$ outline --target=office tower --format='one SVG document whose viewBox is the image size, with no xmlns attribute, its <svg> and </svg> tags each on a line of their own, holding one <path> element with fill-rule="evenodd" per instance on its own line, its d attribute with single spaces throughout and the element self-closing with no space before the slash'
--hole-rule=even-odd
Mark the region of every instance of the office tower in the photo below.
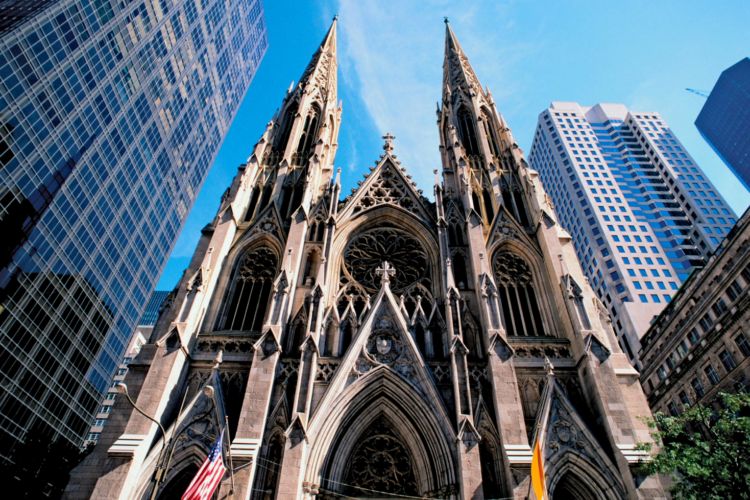
<svg viewBox="0 0 750 500">
<path fill-rule="evenodd" d="M 382 154 L 354 192 L 342 199 L 334 162 L 341 122 L 337 90 L 336 25 L 335 21 L 296 88 L 291 89 L 229 188 L 212 223 L 207 226 L 170 307 L 165 310 L 124 380 L 140 408 L 161 421 L 167 436 L 163 452 L 156 426 L 118 398 L 97 447 L 75 471 L 67 490 L 69 498 L 142 498 L 155 491 L 165 499 L 183 492 L 227 420 L 226 439 L 235 473 L 224 478 L 218 497 L 281 499 L 397 497 L 456 499 L 526 497 L 536 420 L 549 422 L 539 430 L 551 498 L 613 499 L 664 497 L 656 478 L 633 477 L 641 455 L 635 444 L 651 440 L 644 418 L 650 414 L 636 373 L 616 343 L 605 311 L 584 279 L 568 235 L 559 227 L 536 173 L 528 169 L 508 127 L 482 86 L 450 27 L 446 29 L 444 75 L 438 121 L 443 179 L 436 179 L 434 203 L 421 195 L 397 158 L 393 136 L 385 133 Z"/>
<path fill-rule="evenodd" d="M 658 316 L 642 339 L 641 359 L 644 365 L 640 378 L 652 410 L 677 415 L 695 403 L 709 405 L 715 402 L 720 392 L 747 392 L 750 388 L 750 210 L 747 210 L 704 268 L 693 274 L 682 286 L 670 305 Z"/>
<path fill-rule="evenodd" d="M 589 108 L 570 102 L 553 102 L 551 106 L 540 114 L 529 158 L 530 165 L 539 172 L 562 224 L 572 235 L 578 257 L 592 286 L 609 311 L 620 343 L 632 362 L 637 365 L 640 337 L 645 333 L 652 318 L 659 313 L 692 270 L 703 265 L 708 254 L 716 247 L 735 221 L 733 212 L 658 114 L 634 112 L 619 104 L 598 104 Z"/>
<path fill-rule="evenodd" d="M 9 458 L 17 442 L 36 432 L 80 446 L 189 210 L 268 44 L 260 0 L 153 0 L 138 2 L 59 0 L 44 3 L 12 2 L 16 6 L 31 6 L 0 37 L 0 260 L 0 458 Z"/>
<path fill-rule="evenodd" d="M 166 291 L 154 291 L 147 305 L 145 310 L 134 331 L 128 344 L 125 354 L 115 372 L 112 384 L 105 395 L 100 407 L 96 412 L 95 419 L 84 442 L 84 446 L 96 443 L 103 428 L 108 418 L 117 395 L 116 384 L 124 380 L 130 361 L 140 352 L 140 348 L 144 345 L 151 334 L 158 318 L 159 313 L 165 302 L 170 292 Z"/>
<path fill-rule="evenodd" d="M 750 190 L 750 58 L 746 57 L 722 72 L 695 122 L 696 127 L 715 151 L 742 182 L 746 189 Z"/>
</svg>

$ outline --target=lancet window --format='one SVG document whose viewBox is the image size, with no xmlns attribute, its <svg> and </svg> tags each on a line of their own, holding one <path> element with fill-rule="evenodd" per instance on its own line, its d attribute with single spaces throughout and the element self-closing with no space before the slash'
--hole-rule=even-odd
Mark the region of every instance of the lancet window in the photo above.
<svg viewBox="0 0 750 500">
<path fill-rule="evenodd" d="M 313 106 L 312 110 L 306 117 L 295 155 L 298 162 L 302 165 L 306 164 L 315 142 L 315 138 L 317 134 L 320 112 L 319 108 L 317 106 Z"/>
<path fill-rule="evenodd" d="M 520 257 L 508 251 L 501 251 L 495 254 L 493 261 L 493 269 L 498 289 L 498 293 L 502 307 L 503 323 L 508 335 L 523 336 L 545 336 L 541 314 L 534 287 L 533 276 L 529 265 Z"/>
<path fill-rule="evenodd" d="M 475 129 L 473 115 L 465 106 L 461 106 L 458 111 L 457 115 L 459 127 L 459 133 L 464 149 L 469 156 L 477 156 L 480 154 L 480 150 Z"/>
<path fill-rule="evenodd" d="M 265 247 L 259 247 L 248 251 L 242 256 L 233 277 L 228 300 L 225 304 L 224 314 L 220 322 L 220 329 L 229 330 L 239 330 L 260 332 L 270 300 L 273 287 L 273 282 L 277 273 L 278 261 L 276 254 L 271 250 Z"/>
<path fill-rule="evenodd" d="M 289 106 L 282 122 L 280 130 L 274 142 L 273 150 L 283 154 L 286 148 L 298 110 L 298 103 L 295 102 Z"/>
<path fill-rule="evenodd" d="M 490 114 L 487 109 L 483 108 L 482 111 L 482 123 L 484 131 L 486 137 L 492 154 L 496 157 L 500 157 L 501 152 L 498 140 L 494 129 L 492 116 Z"/>
<path fill-rule="evenodd" d="M 501 192 L 504 204 L 508 210 L 523 227 L 528 227 L 529 223 L 521 186 L 516 176 L 511 173 L 505 173 L 500 180 Z"/>
<path fill-rule="evenodd" d="M 252 220 L 255 214 L 255 210 L 257 206 L 259 199 L 261 190 L 259 186 L 256 185 L 253 189 L 246 213 L 245 217 L 245 221 L 249 221 Z"/>
</svg>

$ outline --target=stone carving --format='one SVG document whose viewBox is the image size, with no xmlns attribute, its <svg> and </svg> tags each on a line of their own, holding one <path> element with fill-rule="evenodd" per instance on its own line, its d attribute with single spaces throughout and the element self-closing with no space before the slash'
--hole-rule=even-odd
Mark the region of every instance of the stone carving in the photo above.
<svg viewBox="0 0 750 500">
<path fill-rule="evenodd" d="M 499 285 L 525 285 L 532 283 L 532 274 L 528 265 L 521 257 L 509 252 L 498 252 L 493 259 L 493 267 L 496 279 Z"/>
<path fill-rule="evenodd" d="M 349 243 L 344 252 L 344 273 L 361 286 L 369 293 L 375 293 L 380 289 L 381 279 L 376 270 L 386 261 L 395 269 L 395 276 L 390 278 L 390 284 L 393 291 L 399 294 L 410 286 L 420 283 L 429 288 L 430 265 L 427 255 L 419 241 L 405 231 L 391 227 L 379 227 L 356 235 Z"/>
<path fill-rule="evenodd" d="M 415 211 L 417 207 L 417 201 L 409 188 L 404 182 L 400 174 L 396 171 L 396 167 L 390 163 L 385 163 L 370 184 L 353 210 L 355 214 L 363 210 L 382 204 L 388 204 L 400 207 L 411 212 Z"/>
<path fill-rule="evenodd" d="M 379 417 L 365 432 L 354 450 L 350 459 L 345 481 L 352 495 L 359 495 L 371 496 L 374 492 L 416 496 L 419 493 L 409 453 L 403 444 L 403 440 L 392 431 L 392 425 L 383 417 Z"/>
</svg>

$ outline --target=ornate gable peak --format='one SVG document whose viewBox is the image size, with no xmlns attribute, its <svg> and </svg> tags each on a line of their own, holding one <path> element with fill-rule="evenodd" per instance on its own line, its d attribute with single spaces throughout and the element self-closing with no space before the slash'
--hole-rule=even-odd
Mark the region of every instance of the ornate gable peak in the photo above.
<svg viewBox="0 0 750 500">
<path fill-rule="evenodd" d="M 391 206 L 403 209 L 426 221 L 434 221 L 434 211 L 429 208 L 429 201 L 425 198 L 412 179 L 399 164 L 393 155 L 386 151 L 377 164 L 358 185 L 344 202 L 343 209 L 339 212 L 341 219 L 346 219 L 366 210 L 379 206 Z"/>
<path fill-rule="evenodd" d="M 565 455 L 569 453 L 581 458 L 600 473 L 613 488 L 619 490 L 621 497 L 624 489 L 620 479 L 620 475 L 617 468 L 608 454 L 602 447 L 586 425 L 584 421 L 568 398 L 554 374 L 548 374 L 545 386 L 535 421 L 539 423 L 535 442 L 542 438 L 543 448 L 542 453 L 546 463 L 564 465 L 552 465 L 548 471 L 548 481 L 553 479 L 559 472 L 557 468 L 565 465 Z"/>
<path fill-rule="evenodd" d="M 505 206 L 501 206 L 493 222 L 492 229 L 488 232 L 486 244 L 490 248 L 505 241 L 512 240 L 518 240 L 523 242 L 529 247 L 538 251 L 537 246 L 522 227 L 508 211 Z"/>
<path fill-rule="evenodd" d="M 447 416 L 440 396 L 418 348 L 408 328 L 407 320 L 401 312 L 397 298 L 393 295 L 387 282 L 387 266 L 384 265 L 384 281 L 374 301 L 353 338 L 352 342 L 333 378 L 329 388 L 317 408 L 326 408 L 333 398 L 337 398 L 348 387 L 361 379 L 368 380 L 372 377 L 376 377 L 384 371 L 389 373 L 410 386 L 424 397 L 432 401 L 433 405 L 442 409 L 442 413 Z"/>
<path fill-rule="evenodd" d="M 275 203 L 269 203 L 267 207 L 262 210 L 256 217 L 255 222 L 239 237 L 238 241 L 252 237 L 258 234 L 271 235 L 278 239 L 278 241 L 283 241 L 286 237 L 286 233 L 280 217 L 276 208 Z"/>
</svg>

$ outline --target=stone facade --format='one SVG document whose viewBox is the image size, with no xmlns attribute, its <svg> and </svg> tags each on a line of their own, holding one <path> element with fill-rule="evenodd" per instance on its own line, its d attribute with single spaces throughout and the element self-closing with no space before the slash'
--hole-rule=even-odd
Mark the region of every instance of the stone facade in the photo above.
<svg viewBox="0 0 750 500">
<path fill-rule="evenodd" d="M 697 402 L 705 404 L 715 402 L 718 392 L 735 392 L 748 390 L 750 384 L 750 211 L 746 211 L 703 269 L 691 275 L 670 304 L 656 319 L 644 338 L 641 355 L 645 368 L 641 375 L 641 382 L 652 410 L 676 415 L 686 407 Z"/>
<path fill-rule="evenodd" d="M 298 498 L 385 497 L 395 493 L 421 498 L 526 498 L 536 420 L 544 416 L 548 483 L 553 494 L 578 498 L 663 498 L 656 479 L 635 477 L 636 444 L 651 439 L 643 418 L 650 414 L 635 371 L 617 345 L 606 310 L 585 281 L 568 234 L 559 226 L 537 175 L 528 165 L 488 91 L 484 91 L 449 26 L 446 30 L 443 96 L 438 112 L 443 174 L 436 177 L 433 202 L 422 196 L 395 155 L 392 135 L 385 135 L 381 158 L 351 195 L 341 200 L 339 175 L 332 170 L 342 112 L 337 100 L 336 21 L 296 87 L 291 90 L 222 200 L 216 219 L 206 227 L 191 263 L 147 344 L 131 365 L 126 381 L 140 408 L 161 420 L 168 434 L 164 453 L 158 427 L 134 412 L 119 398 L 97 448 L 75 472 L 67 492 L 68 498 L 143 498 L 150 494 L 158 477 L 160 497 L 180 496 L 227 418 L 232 475 L 223 481 L 218 498 Z M 554 367 L 554 377 L 548 376 L 545 362 Z"/>
</svg>

